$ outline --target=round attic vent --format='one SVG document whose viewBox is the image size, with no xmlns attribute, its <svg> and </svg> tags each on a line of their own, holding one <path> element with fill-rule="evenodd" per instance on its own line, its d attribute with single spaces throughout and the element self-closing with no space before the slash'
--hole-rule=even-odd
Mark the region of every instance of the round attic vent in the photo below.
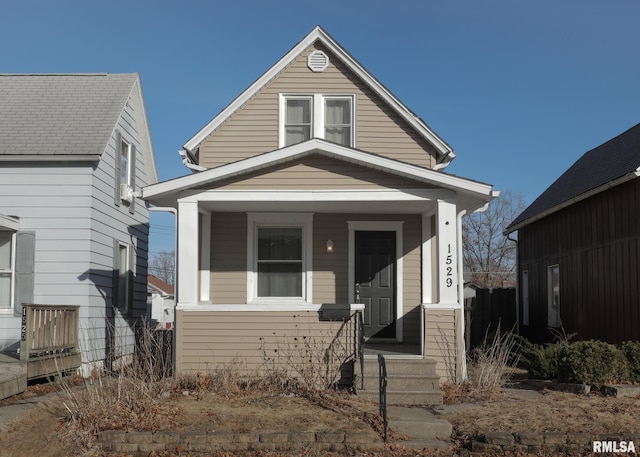
<svg viewBox="0 0 640 457">
<path fill-rule="evenodd" d="M 315 51 L 309 54 L 307 63 L 309 68 L 314 72 L 320 72 L 324 71 L 327 67 L 329 63 L 329 58 L 324 52 L 320 51 Z"/>
</svg>

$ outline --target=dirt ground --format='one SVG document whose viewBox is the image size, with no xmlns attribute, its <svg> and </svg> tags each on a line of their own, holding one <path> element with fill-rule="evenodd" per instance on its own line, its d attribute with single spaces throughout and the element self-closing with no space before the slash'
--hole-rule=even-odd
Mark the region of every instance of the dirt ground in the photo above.
<svg viewBox="0 0 640 457">
<path fill-rule="evenodd" d="M 584 395 L 558 392 L 538 387 L 526 386 L 526 389 L 508 389 L 490 399 L 466 398 L 468 402 L 439 408 L 438 412 L 454 425 L 454 435 L 460 439 L 490 431 L 513 432 L 528 432 L 629 433 L 640 434 L 640 423 L 637 419 L 640 405 L 640 398 L 611 398 L 595 393 Z M 375 414 L 378 405 L 349 400 L 334 410 L 314 404 L 301 397 L 286 395 L 243 395 L 227 398 L 213 394 L 207 394 L 199 398 L 178 393 L 167 400 L 174 430 L 213 431 L 237 432 L 266 429 L 283 431 L 368 430 L 375 435 L 372 426 L 365 418 Z M 23 457 L 37 455 L 41 457 L 61 457 L 76 454 L 77 449 L 64 438 L 68 433 L 61 419 L 68 414 L 62 397 L 39 405 L 17 421 L 8 432 L 0 434 L 0 456 Z M 395 451 L 388 455 L 402 455 Z"/>
</svg>

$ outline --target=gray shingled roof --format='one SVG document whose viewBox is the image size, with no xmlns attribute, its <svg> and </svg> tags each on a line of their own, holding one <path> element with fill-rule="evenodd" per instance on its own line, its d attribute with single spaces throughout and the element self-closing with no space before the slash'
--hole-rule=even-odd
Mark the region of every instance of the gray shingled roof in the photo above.
<svg viewBox="0 0 640 457">
<path fill-rule="evenodd" d="M 102 154 L 137 78 L 138 74 L 0 74 L 0 156 L 19 155 L 23 157 L 38 155 L 44 159 L 62 155 L 81 156 Z"/>
<path fill-rule="evenodd" d="M 587 152 L 579 159 L 548 188 L 505 229 L 506 234 L 536 220 L 541 216 L 568 202 L 573 199 L 636 171 L 640 166 L 640 123 L 625 132 L 601 145 Z"/>
</svg>

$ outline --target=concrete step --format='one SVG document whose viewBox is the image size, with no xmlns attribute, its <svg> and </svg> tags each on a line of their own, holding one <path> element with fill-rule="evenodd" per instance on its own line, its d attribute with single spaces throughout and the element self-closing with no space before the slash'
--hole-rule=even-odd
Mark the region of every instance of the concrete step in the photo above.
<svg viewBox="0 0 640 457">
<path fill-rule="evenodd" d="M 387 385 L 387 389 L 400 391 L 411 390 L 438 390 L 440 378 L 438 376 L 422 375 L 411 375 L 397 374 L 388 374 Z M 379 377 L 377 374 L 374 376 L 369 376 L 364 378 L 364 388 L 367 390 L 377 390 L 379 387 Z"/>
<path fill-rule="evenodd" d="M 433 450 L 448 451 L 452 447 L 453 443 L 449 441 L 439 440 L 441 439 L 419 440 L 406 440 L 395 442 L 397 445 L 416 450 Z"/>
<path fill-rule="evenodd" d="M 404 391 L 391 391 L 387 390 L 387 405 L 441 405 L 443 401 L 442 391 L 438 390 Z M 375 403 L 379 403 L 379 393 L 377 388 L 373 390 L 358 390 L 357 393 L 358 397 Z"/>
<path fill-rule="evenodd" d="M 421 375 L 427 375 L 436 376 L 436 361 L 429 359 L 408 359 L 386 358 L 385 361 L 388 374 Z M 379 373 L 379 367 L 377 358 L 364 358 L 364 370 L 365 378 L 373 376 L 378 377 Z"/>
</svg>

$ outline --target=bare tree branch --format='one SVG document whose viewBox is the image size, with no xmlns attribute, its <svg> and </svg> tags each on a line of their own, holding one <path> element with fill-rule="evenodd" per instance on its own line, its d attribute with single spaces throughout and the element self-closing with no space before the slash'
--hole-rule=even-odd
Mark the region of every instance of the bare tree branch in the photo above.
<svg viewBox="0 0 640 457">
<path fill-rule="evenodd" d="M 174 285 L 175 261 L 175 251 L 161 251 L 161 252 L 153 256 L 149 265 L 149 272 L 161 280 L 171 285 Z"/>
<path fill-rule="evenodd" d="M 496 199 L 492 201 L 486 211 L 479 213 L 474 213 L 465 217 L 462 224 L 463 254 L 465 272 L 469 272 L 471 281 L 481 287 L 490 288 L 502 287 L 514 285 L 516 281 L 516 244 L 503 235 L 504 228 L 522 212 L 526 207 L 523 195 L 519 192 L 505 191 Z"/>
</svg>

